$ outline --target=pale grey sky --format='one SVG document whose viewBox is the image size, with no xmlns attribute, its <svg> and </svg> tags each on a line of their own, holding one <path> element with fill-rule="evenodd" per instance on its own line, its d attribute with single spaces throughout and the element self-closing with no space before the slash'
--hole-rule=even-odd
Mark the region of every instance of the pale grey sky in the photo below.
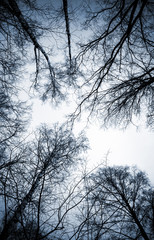
<svg viewBox="0 0 154 240">
<path fill-rule="evenodd" d="M 100 127 L 99 121 L 91 120 L 86 129 L 85 128 L 86 124 L 86 119 L 81 118 L 81 121 L 75 123 L 74 132 L 78 133 L 84 129 L 89 140 L 90 146 L 91 148 L 88 152 L 87 156 L 89 160 L 92 165 L 97 163 L 104 159 L 109 150 L 108 161 L 108 165 L 135 165 L 141 170 L 145 171 L 148 175 L 153 185 L 154 183 L 154 172 L 153 168 L 154 158 L 154 132 L 141 126 L 138 130 L 135 126 L 131 125 L 125 130 L 121 130 L 115 129 L 110 128 L 105 130 Z M 71 104 L 64 103 L 58 109 L 53 109 L 50 103 L 43 103 L 39 100 L 34 100 L 33 109 L 33 115 L 31 124 L 31 128 L 34 130 L 41 123 L 46 123 L 50 125 L 58 121 L 62 123 L 65 119 L 64 116 L 73 110 Z"/>
<path fill-rule="evenodd" d="M 131 125 L 124 131 L 110 128 L 105 130 L 101 128 L 99 121 L 91 120 L 91 124 L 89 124 L 87 130 L 86 128 L 86 133 L 90 143 L 91 149 L 88 153 L 88 157 L 91 164 L 103 160 L 107 152 L 109 151 L 108 162 L 109 165 L 136 165 L 138 168 L 147 172 L 152 183 L 154 183 L 154 172 L 153 168 L 154 156 L 154 132 L 151 131 L 143 126 L 141 126 L 138 130 L 135 126 Z M 63 104 L 58 107 L 60 108 L 54 109 L 51 105 L 51 103 L 42 103 L 40 100 L 36 99 L 33 102 L 33 114 L 32 118 L 31 127 L 34 130 L 40 123 L 44 123 L 51 124 L 58 121 L 61 122 L 65 121 L 64 115 L 69 113 L 73 111 L 75 106 L 73 101 L 63 102 Z M 90 32 L 85 30 L 85 32 L 78 32 L 79 30 L 75 24 L 78 22 L 71 22 L 70 26 L 73 31 L 73 39 L 79 37 L 85 39 Z M 76 122 L 74 130 L 76 132 L 82 131 L 86 124 L 86 120 L 83 116 L 80 122 Z M 80 10 L 80 5 L 85 3 L 81 1 L 69 1 L 73 5 L 69 7 Z M 48 45 L 54 46 L 55 43 L 52 38 L 47 38 L 44 43 Z M 59 61 L 61 55 L 57 55 L 59 52 L 55 50 L 54 61 Z M 56 5 L 57 3 L 61 4 L 61 1 L 53 1 Z M 60 42 L 65 41 L 62 37 Z M 48 3 L 48 0 L 45 1 Z"/>
</svg>

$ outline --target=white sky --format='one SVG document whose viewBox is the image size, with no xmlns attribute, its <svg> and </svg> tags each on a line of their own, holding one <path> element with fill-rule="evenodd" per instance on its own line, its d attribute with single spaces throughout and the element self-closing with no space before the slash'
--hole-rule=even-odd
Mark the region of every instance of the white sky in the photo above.
<svg viewBox="0 0 154 240">
<path fill-rule="evenodd" d="M 88 124 L 88 128 L 86 128 L 86 134 L 89 140 L 91 149 L 88 152 L 88 158 L 91 164 L 95 164 L 99 161 L 104 159 L 109 150 L 107 165 L 135 165 L 141 170 L 145 171 L 148 175 L 153 185 L 154 183 L 154 173 L 153 169 L 154 155 L 154 132 L 151 131 L 142 127 L 138 130 L 133 126 L 127 127 L 129 128 L 123 131 L 116 129 L 101 129 L 99 123 L 100 122 L 94 123 Z M 31 128 L 34 129 L 41 123 L 46 123 L 50 125 L 55 122 L 63 122 L 65 114 L 69 113 L 71 106 L 64 104 L 60 107 L 54 110 L 49 103 L 43 103 L 39 100 L 35 100 L 33 106 L 33 115 L 31 124 Z M 82 131 L 86 124 L 87 123 L 82 121 L 80 122 L 76 122 L 74 131 L 76 133 Z"/>
<path fill-rule="evenodd" d="M 88 153 L 88 157 L 91 164 L 98 162 L 104 159 L 108 151 L 110 152 L 108 156 L 108 165 L 136 165 L 138 168 L 147 172 L 152 183 L 154 184 L 154 172 L 153 168 L 154 156 L 154 132 L 151 131 L 142 127 L 137 131 L 136 126 L 131 126 L 124 131 L 116 129 L 111 129 L 104 130 L 100 128 L 100 124 L 94 120 L 88 127 L 86 130 L 86 134 L 89 140 L 91 149 Z M 33 102 L 33 114 L 32 118 L 31 127 L 34 130 L 40 123 L 44 123 L 51 124 L 56 122 L 60 122 L 62 123 L 66 120 L 63 116 L 73 111 L 72 104 L 74 103 L 70 102 L 64 103 L 56 109 L 53 109 L 50 103 L 43 104 L 40 100 L 35 99 Z M 86 120 L 82 120 L 80 123 L 76 122 L 75 125 L 75 133 L 82 131 L 86 124 Z M 73 4 L 78 4 L 82 2 L 72 1 Z M 56 52 L 57 55 L 56 60 L 60 56 Z M 30 69 L 28 65 L 28 72 Z M 86 38 L 88 33 L 86 32 Z M 53 44 L 51 42 L 51 47 Z"/>
</svg>

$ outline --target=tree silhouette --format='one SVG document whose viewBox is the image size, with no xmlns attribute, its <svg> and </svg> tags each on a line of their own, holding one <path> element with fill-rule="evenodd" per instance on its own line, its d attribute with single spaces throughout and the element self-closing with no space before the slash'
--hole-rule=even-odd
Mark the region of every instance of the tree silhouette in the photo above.
<svg viewBox="0 0 154 240">
<path fill-rule="evenodd" d="M 87 140 L 82 134 L 78 137 L 73 136 L 69 124 L 54 125 L 52 129 L 44 125 L 37 130 L 33 139 L 29 140 L 24 136 L 29 117 L 29 108 L 27 102 L 20 100 L 20 94 L 30 86 L 29 77 L 32 83 L 30 89 L 36 90 L 41 100 L 50 100 L 57 103 L 65 98 L 73 86 L 75 100 L 79 103 L 73 117 L 77 117 L 84 108 L 90 111 L 89 115 L 93 114 L 99 116 L 104 126 L 115 125 L 125 127 L 135 119 L 145 113 L 147 118 L 147 125 L 153 128 L 154 118 L 154 91 L 153 28 L 154 6 L 151 0 L 125 0 L 81 1 L 77 2 L 65 0 L 61 1 L 13 0 L 0 0 L 0 124 L 0 204 L 0 224 L 0 239 L 5 240 L 13 239 L 17 240 L 66 239 L 98 240 L 121 239 L 152 239 L 154 231 L 153 218 L 153 191 L 145 174 L 135 168 L 123 167 L 112 167 L 100 168 L 94 173 L 81 176 L 73 175 L 75 168 L 85 158 L 82 154 L 88 147 Z M 84 35 L 84 39 L 80 38 L 80 30 Z M 80 39 L 79 44 L 76 39 Z"/>
<path fill-rule="evenodd" d="M 100 169 L 88 179 L 88 183 L 87 188 L 89 192 L 88 203 L 88 210 L 86 206 L 86 208 L 88 211 L 85 216 L 85 221 L 83 217 L 84 227 L 79 235 L 82 236 L 78 239 L 87 239 L 87 235 L 91 239 L 95 239 L 99 240 L 106 239 L 144 239 L 148 240 L 153 238 L 153 192 L 152 188 L 149 184 L 148 180 L 145 174 L 135 168 L 131 169 L 128 167 L 107 167 Z"/>
<path fill-rule="evenodd" d="M 76 59 L 77 63 L 85 73 L 86 82 L 84 80 L 84 86 L 86 87 L 83 93 L 82 99 L 75 113 L 79 115 L 85 103 L 86 108 L 90 109 L 91 113 L 99 115 L 104 125 L 108 126 L 112 125 L 110 124 L 126 126 L 133 121 L 134 116 L 140 116 L 140 114 L 145 113 L 147 117 L 147 124 L 152 127 L 153 123 L 153 91 L 154 86 L 153 49 L 154 45 L 153 38 L 153 11 L 154 7 L 152 2 L 147 0 L 142 1 L 138 0 L 126 1 L 115 1 L 94 1 L 87 8 L 88 15 L 85 22 L 85 28 L 93 32 L 93 35 L 87 43 L 81 43 L 81 50 Z"/>
<path fill-rule="evenodd" d="M 59 99 L 64 97 L 66 86 L 73 84 L 77 86 L 78 82 L 75 76 L 82 72 L 83 80 L 83 85 L 79 87 L 83 93 L 80 103 L 76 111 L 76 116 L 80 113 L 83 106 L 90 109 L 90 113 L 97 114 L 101 117 L 103 124 L 109 126 L 112 124 L 126 126 L 134 120 L 134 116 L 140 116 L 144 111 L 147 117 L 147 124 L 152 127 L 153 125 L 153 74 L 154 70 L 153 65 L 153 4 L 150 0 L 115 1 L 102 1 L 100 4 L 98 1 L 86 2 L 82 9 L 76 10 L 76 16 L 83 12 L 79 18 L 79 23 L 86 14 L 85 27 L 89 32 L 94 33 L 90 40 L 80 41 L 80 46 L 79 53 L 76 58 L 76 70 L 72 61 L 72 36 L 70 25 L 69 1 L 63 1 L 61 6 L 55 5 L 56 6 L 48 5 L 43 7 L 36 1 L 24 1 L 18 2 L 14 0 L 12 1 L 1 1 L 0 5 L 1 9 L 1 38 L 6 43 L 1 45 L 1 54 L 2 52 L 1 65 L 15 81 L 15 69 L 24 64 L 27 59 L 28 48 L 33 46 L 36 69 L 33 83 L 45 101 L 50 97 Z M 71 72 L 66 61 L 65 66 L 56 66 L 51 59 L 52 55 L 50 50 L 52 46 L 48 48 L 44 47 L 41 42 L 41 38 L 50 33 L 53 39 L 57 37 L 56 42 L 58 45 L 58 37 L 56 35 L 56 26 L 58 31 L 60 26 L 67 39 L 68 53 Z M 65 25 L 62 29 L 62 20 Z M 60 49 L 66 48 L 61 45 Z M 3 61 L 8 57 L 8 61 Z"/>
<path fill-rule="evenodd" d="M 67 44 L 68 48 L 70 65 L 71 65 L 71 48 L 69 18 L 68 6 L 67 1 L 63 1 L 62 6 L 54 5 L 49 2 L 43 3 L 35 0 L 27 1 L 8 1 L 2 0 L 0 4 L 1 14 L 1 26 L 0 33 L 2 41 L 1 46 L 1 50 L 2 56 L 0 61 L 2 66 L 13 79 L 15 81 L 16 72 L 22 71 L 20 67 L 26 65 L 27 61 L 31 61 L 29 54 L 33 55 L 34 62 L 36 67 L 35 72 L 35 76 L 33 80 L 33 85 L 39 92 L 43 100 L 50 97 L 53 99 L 59 99 L 65 95 L 61 91 L 62 83 L 67 84 L 67 82 L 63 80 L 64 77 L 59 79 L 59 67 L 58 70 L 53 59 L 53 55 L 51 54 L 53 46 L 49 44 L 45 46 L 41 41 L 46 42 L 46 36 L 50 34 L 50 38 L 57 44 L 59 36 L 57 35 L 60 33 L 67 36 Z M 61 50 L 66 48 L 64 46 L 60 45 Z M 62 24 L 65 24 L 65 28 L 63 28 Z M 60 14 L 62 10 L 64 14 Z M 4 60 L 8 58 L 8 62 Z M 58 48 L 55 49 L 58 53 Z"/>
<path fill-rule="evenodd" d="M 60 218 L 59 216 L 59 212 L 56 205 L 55 199 L 57 198 L 55 188 L 62 183 L 69 173 L 69 169 L 77 164 L 80 159 L 80 153 L 87 149 L 86 139 L 82 136 L 75 138 L 71 132 L 64 126 L 59 127 L 54 125 L 53 129 L 47 129 L 46 127 L 42 127 L 36 135 L 36 140 L 31 143 L 29 142 L 20 149 L 19 154 L 15 156 L 16 160 L 18 157 L 18 164 L 10 165 L 8 167 L 8 171 L 5 165 L 4 171 L 1 171 L 1 186 L 2 191 L 1 194 L 4 198 L 5 206 L 5 215 L 3 223 L 3 227 L 1 231 L 0 238 L 5 240 L 12 236 L 17 232 L 17 229 L 23 227 L 23 230 L 26 229 L 26 223 L 30 221 L 36 222 L 35 233 L 37 239 L 41 230 L 42 235 L 44 231 L 40 229 L 46 228 L 46 234 L 47 236 L 56 231 L 62 228 L 62 222 L 64 217 Z M 51 228 L 47 227 L 51 224 Z M 22 162 L 19 160 L 22 159 Z"/>
</svg>

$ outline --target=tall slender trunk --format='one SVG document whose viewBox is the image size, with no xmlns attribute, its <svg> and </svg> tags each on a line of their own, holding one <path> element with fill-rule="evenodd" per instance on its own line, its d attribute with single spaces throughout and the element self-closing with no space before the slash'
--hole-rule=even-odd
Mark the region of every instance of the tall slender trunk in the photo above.
<svg viewBox="0 0 154 240">
<path fill-rule="evenodd" d="M 29 191 L 25 196 L 21 202 L 17 207 L 15 210 L 13 215 L 8 221 L 5 225 L 0 235 L 0 240 L 7 240 L 7 239 L 11 233 L 11 231 L 15 231 L 17 224 L 19 221 L 21 215 L 23 214 L 24 210 L 29 202 L 32 200 L 33 195 L 35 192 L 39 184 L 39 183 L 44 176 L 45 172 L 49 165 L 51 160 L 51 155 L 46 162 L 44 164 L 41 171 L 39 172 L 37 177 L 35 181 L 33 182 L 31 187 Z"/>
</svg>

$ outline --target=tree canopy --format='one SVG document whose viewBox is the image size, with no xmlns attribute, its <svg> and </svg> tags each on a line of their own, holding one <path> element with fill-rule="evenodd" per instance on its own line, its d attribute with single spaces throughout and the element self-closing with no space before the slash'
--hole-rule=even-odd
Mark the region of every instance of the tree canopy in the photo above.
<svg viewBox="0 0 154 240">
<path fill-rule="evenodd" d="M 87 214 L 89 219 L 85 222 L 88 224 L 88 231 L 85 229 L 86 235 L 91 233 L 91 239 L 152 239 L 153 237 L 153 191 L 149 184 L 146 176 L 144 172 L 139 171 L 135 168 L 130 169 L 129 167 L 108 167 L 106 168 L 100 168 L 96 174 L 92 174 L 88 183 L 87 187 L 92 189 L 88 199 L 89 203 L 88 210 Z"/>
<path fill-rule="evenodd" d="M 14 240 L 69 239 L 107 240 L 112 239 L 152 239 L 154 231 L 153 220 L 154 220 L 153 191 L 146 174 L 136 168 L 122 167 L 109 167 L 105 166 L 83 174 L 75 172 L 78 165 L 82 166 L 85 161 L 84 153 L 88 148 L 88 141 L 82 132 L 77 138 L 73 133 L 72 121 L 86 111 L 89 117 L 97 116 L 102 126 L 125 127 L 146 115 L 146 125 L 152 129 L 154 122 L 154 32 L 154 2 L 149 0 L 93 0 L 77 1 L 65 0 L 61 1 L 37 0 L 0 0 L 0 7 L 0 217 L 0 239 L 5 240 L 16 239 Z M 74 99 L 77 104 L 70 117 L 63 125 L 56 124 L 50 127 L 42 125 L 30 136 L 28 131 L 31 110 L 30 103 L 35 94 L 44 101 L 49 101 L 53 104 L 63 103 L 67 97 L 70 101 Z M 21 94 L 26 92 L 26 100 L 22 100 Z"/>
<path fill-rule="evenodd" d="M 92 1 L 87 11 L 88 15 L 85 21 L 85 28 L 93 32 L 91 38 L 80 44 L 81 50 L 77 57 L 78 65 L 85 67 L 85 75 L 89 70 L 90 72 L 84 84 L 89 90 L 86 89 L 78 108 L 75 114 L 79 114 L 84 104 L 94 114 L 98 114 L 105 125 L 109 126 L 113 124 L 116 126 L 119 125 L 127 126 L 132 121 L 134 116 L 139 117 L 143 112 L 147 117 L 147 126 L 153 126 L 153 91 L 154 86 L 153 49 L 154 45 L 153 38 L 153 16 L 154 5 L 152 1 L 135 1 L 114 1 Z"/>
<path fill-rule="evenodd" d="M 31 61 L 29 57 L 33 55 L 35 66 L 35 76 L 32 81 L 34 86 L 38 91 L 43 99 L 63 99 L 72 87 L 79 87 L 80 95 L 76 94 L 78 105 L 74 116 L 78 116 L 84 108 L 88 109 L 91 113 L 100 117 L 102 125 L 109 126 L 113 124 L 117 126 L 120 125 L 126 127 L 129 123 L 133 122 L 135 117 L 140 117 L 140 115 L 146 115 L 147 119 L 147 125 L 153 127 L 153 74 L 154 70 L 153 65 L 153 12 L 154 6 L 152 1 L 145 0 L 119 1 L 104 1 L 100 2 L 96 0 L 92 1 L 79 2 L 77 5 L 73 2 L 66 1 L 49 3 L 49 1 L 42 2 L 34 0 L 28 1 L 14 1 L 1 1 L 0 5 L 1 9 L 1 73 L 3 80 L 8 87 L 10 80 L 14 82 L 21 78 L 21 70 L 27 61 Z M 65 61 L 58 60 L 59 64 L 55 60 L 55 53 L 60 54 Z M 84 39 L 79 36 L 84 34 Z M 67 46 L 67 54 L 64 53 Z"/>
</svg>

